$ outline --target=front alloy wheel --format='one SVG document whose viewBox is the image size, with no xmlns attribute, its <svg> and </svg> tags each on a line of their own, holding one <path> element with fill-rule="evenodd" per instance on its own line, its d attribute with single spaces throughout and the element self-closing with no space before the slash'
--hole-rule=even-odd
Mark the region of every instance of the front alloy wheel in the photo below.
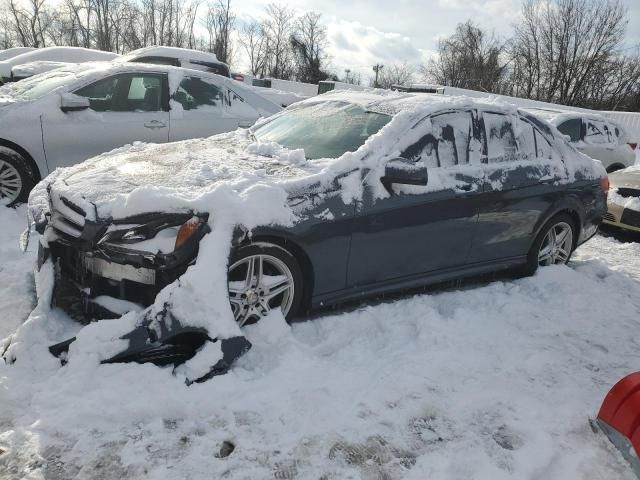
<svg viewBox="0 0 640 480">
<path fill-rule="evenodd" d="M 570 257 L 573 245 L 573 232 L 572 228 L 568 223 L 561 221 L 553 225 L 547 232 L 543 239 L 538 252 L 538 266 L 544 266 L 558 264 L 566 264 Z"/>
<path fill-rule="evenodd" d="M 287 318 L 295 314 L 301 301 L 302 277 L 300 269 L 295 259 L 290 253 L 276 245 L 261 243 L 257 243 L 240 248 L 232 260 L 228 273 L 228 286 L 229 298 L 234 316 L 240 327 L 257 322 L 261 318 L 268 315 L 270 311 L 279 308 Z"/>
</svg>

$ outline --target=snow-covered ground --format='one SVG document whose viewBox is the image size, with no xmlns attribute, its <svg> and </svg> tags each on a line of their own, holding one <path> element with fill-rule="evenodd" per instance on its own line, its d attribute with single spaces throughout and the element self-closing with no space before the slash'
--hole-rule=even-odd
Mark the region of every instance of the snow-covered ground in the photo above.
<svg viewBox="0 0 640 480">
<path fill-rule="evenodd" d="M 588 423 L 613 382 L 640 367 L 640 245 L 599 236 L 579 249 L 569 267 L 547 267 L 531 278 L 468 282 L 464 287 L 431 289 L 426 293 L 406 295 L 317 315 L 313 321 L 287 326 L 279 314 L 247 329 L 254 348 L 226 375 L 188 388 L 167 370 L 148 365 L 97 365 L 97 357 L 60 367 L 52 357 L 35 368 L 28 357 L 10 366 L 0 363 L 0 478 L 4 479 L 199 479 L 203 478 L 256 479 L 549 479 L 630 480 L 636 477 L 602 435 L 592 433 Z M 23 210 L 1 208 L 0 218 L 0 338 L 13 331 L 34 305 L 31 269 L 34 253 L 21 254 L 16 243 L 25 223 Z M 53 311 L 51 320 L 73 329 L 60 312 Z"/>
</svg>

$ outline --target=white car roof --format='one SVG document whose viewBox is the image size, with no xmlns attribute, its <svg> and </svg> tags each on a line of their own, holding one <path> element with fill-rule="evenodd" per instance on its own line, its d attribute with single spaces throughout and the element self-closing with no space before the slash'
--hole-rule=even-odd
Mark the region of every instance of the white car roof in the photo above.
<svg viewBox="0 0 640 480">
<path fill-rule="evenodd" d="M 77 63 L 91 61 L 108 61 L 120 56 L 116 53 L 78 47 L 46 47 L 44 48 L 36 49 L 16 56 L 8 60 L 0 63 L 9 64 L 12 66 L 29 62 L 46 60 L 51 61 Z"/>
<path fill-rule="evenodd" d="M 35 50 L 34 48 L 30 47 L 15 47 L 4 50 L 0 51 L 0 61 L 7 60 L 16 56 L 27 52 Z"/>
<path fill-rule="evenodd" d="M 173 58 L 180 60 L 206 62 L 218 64 L 224 63 L 217 59 L 216 55 L 212 53 L 204 52 L 197 50 L 174 47 L 155 46 L 151 46 L 132 51 L 122 57 L 121 61 L 126 62 L 130 61 L 132 59 L 147 56 L 155 56 Z"/>
</svg>

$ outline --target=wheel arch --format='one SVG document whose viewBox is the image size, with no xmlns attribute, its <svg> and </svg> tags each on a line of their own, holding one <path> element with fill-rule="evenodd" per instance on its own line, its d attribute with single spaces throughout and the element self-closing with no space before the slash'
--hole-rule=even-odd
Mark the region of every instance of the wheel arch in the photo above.
<svg viewBox="0 0 640 480">
<path fill-rule="evenodd" d="M 37 183 L 42 179 L 42 173 L 39 168 L 33 157 L 24 148 L 17 144 L 6 139 L 0 138 L 0 147 L 4 147 L 14 151 L 22 156 L 32 169 L 34 176 L 34 182 Z"/>
<path fill-rule="evenodd" d="M 626 168 L 626 166 L 622 163 L 616 162 L 606 167 L 606 172 L 608 173 L 612 173 L 615 171 Z"/>
<path fill-rule="evenodd" d="M 554 217 L 559 214 L 567 214 L 574 222 L 575 231 L 574 240 L 574 249 L 577 247 L 583 225 L 584 212 L 580 207 L 579 201 L 572 197 L 568 197 L 561 202 L 556 204 L 543 215 L 540 218 L 537 223 L 529 245 L 529 250 L 535 242 L 543 227 Z"/>
<path fill-rule="evenodd" d="M 260 232 L 245 238 L 239 245 L 243 246 L 262 242 L 270 243 L 287 251 L 298 261 L 302 271 L 304 284 L 303 289 L 302 311 L 308 310 L 311 305 L 311 299 L 314 287 L 314 270 L 313 265 L 309 256 L 303 247 L 294 239 L 289 236 L 281 235 L 274 232 Z"/>
</svg>

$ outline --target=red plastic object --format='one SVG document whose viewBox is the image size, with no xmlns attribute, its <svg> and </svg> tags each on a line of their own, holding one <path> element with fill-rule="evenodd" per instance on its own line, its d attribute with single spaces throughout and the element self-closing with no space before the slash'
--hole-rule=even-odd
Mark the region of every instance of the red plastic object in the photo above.
<svg viewBox="0 0 640 480">
<path fill-rule="evenodd" d="M 636 372 L 621 379 L 609 392 L 605 398 L 598 414 L 598 422 L 603 431 L 631 464 L 636 474 L 640 477 L 640 432 L 640 372 Z M 635 456 L 629 449 L 635 450 Z"/>
</svg>

